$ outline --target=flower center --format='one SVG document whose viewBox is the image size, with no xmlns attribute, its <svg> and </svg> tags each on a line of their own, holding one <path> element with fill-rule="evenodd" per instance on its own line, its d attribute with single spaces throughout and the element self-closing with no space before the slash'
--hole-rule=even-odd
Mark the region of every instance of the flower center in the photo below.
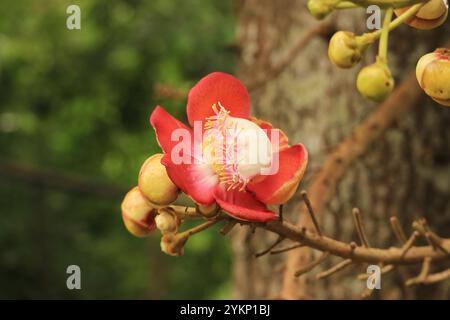
<svg viewBox="0 0 450 320">
<path fill-rule="evenodd" d="M 219 103 L 212 106 L 215 115 L 208 117 L 204 127 L 205 131 L 202 146 L 203 159 L 212 166 L 220 181 L 230 190 L 238 188 L 242 192 L 250 180 L 257 175 L 263 175 L 265 170 L 270 168 L 272 160 L 272 145 L 266 133 L 256 124 L 248 120 L 229 116 L 229 112 Z"/>
</svg>

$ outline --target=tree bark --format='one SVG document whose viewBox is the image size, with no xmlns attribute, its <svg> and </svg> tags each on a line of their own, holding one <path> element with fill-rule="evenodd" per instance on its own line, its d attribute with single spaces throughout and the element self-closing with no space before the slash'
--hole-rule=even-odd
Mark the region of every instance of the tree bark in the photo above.
<svg viewBox="0 0 450 320">
<path fill-rule="evenodd" d="M 378 105 L 365 99 L 357 92 L 355 83 L 357 73 L 362 66 L 374 62 L 377 45 L 370 47 L 360 65 L 348 70 L 338 69 L 327 58 L 328 39 L 337 30 L 347 30 L 359 34 L 366 32 L 366 17 L 363 9 L 337 11 L 322 22 L 315 21 L 306 10 L 306 0 L 246 0 L 241 2 L 238 28 L 240 45 L 242 49 L 239 74 L 251 91 L 253 114 L 257 117 L 269 121 L 286 132 L 291 144 L 302 142 L 309 151 L 309 163 L 306 175 L 299 189 L 308 189 L 330 152 L 362 122 L 377 109 Z M 325 233 L 341 240 L 357 240 L 350 210 L 357 206 L 363 215 L 370 243 L 380 247 L 398 245 L 389 226 L 389 217 L 396 214 L 407 232 L 411 232 L 411 221 L 423 215 L 436 232 L 448 237 L 450 224 L 450 129 L 448 125 L 450 118 L 450 108 L 441 107 L 420 92 L 418 99 L 351 164 L 333 190 L 333 196 L 319 216 Z M 234 256 L 235 297 L 240 299 L 259 298 L 358 298 L 366 286 L 365 281 L 356 280 L 356 275 L 365 271 L 366 266 L 351 267 L 326 280 L 316 280 L 309 275 L 294 279 L 292 267 L 304 265 L 316 253 L 305 247 L 286 253 L 255 258 L 253 254 L 264 249 L 276 240 L 276 236 L 260 229 L 252 234 L 248 227 L 236 227 L 232 234 L 232 245 Z M 398 86 L 414 70 L 417 59 L 449 41 L 450 25 L 447 23 L 437 29 L 422 32 L 404 25 L 390 33 L 389 46 L 389 64 Z M 403 280 L 420 273 L 418 268 L 405 267 L 382 277 L 382 287 L 373 297 L 387 299 L 418 298 L 449 298 L 449 282 L 418 289 L 403 288 Z M 306 218 L 299 213 L 303 205 L 298 194 L 284 209 L 285 217 L 293 222 Z M 325 266 L 333 266 L 339 259 L 328 259 Z M 290 266 L 285 265 L 289 256 Z"/>
</svg>

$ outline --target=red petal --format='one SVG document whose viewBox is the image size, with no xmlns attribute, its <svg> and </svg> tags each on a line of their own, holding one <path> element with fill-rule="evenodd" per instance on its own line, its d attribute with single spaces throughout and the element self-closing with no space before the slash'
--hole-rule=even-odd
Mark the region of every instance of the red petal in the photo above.
<svg viewBox="0 0 450 320">
<path fill-rule="evenodd" d="M 185 193 L 192 197 L 194 201 L 201 204 L 210 205 L 215 202 L 213 192 L 214 188 L 218 182 L 218 178 L 208 166 L 195 160 L 194 153 L 194 148 L 192 140 L 192 131 L 185 125 L 173 117 L 162 108 L 157 105 L 150 118 L 150 122 L 155 129 L 158 141 L 165 154 L 161 161 L 166 168 L 169 176 L 173 183 Z M 181 140 L 172 141 L 171 137 L 174 130 L 181 128 L 186 130 L 189 134 L 189 146 L 188 150 L 181 149 L 180 155 L 184 155 L 187 163 L 174 163 L 171 158 L 172 150 Z"/>
<path fill-rule="evenodd" d="M 236 78 L 228 74 L 220 72 L 214 72 L 201 79 L 189 92 L 187 106 L 187 114 L 190 125 L 194 127 L 194 121 L 203 121 L 207 117 L 214 115 L 212 106 L 220 102 L 223 107 L 228 110 L 233 117 L 248 118 L 250 114 L 250 99 L 246 87 Z"/>
<path fill-rule="evenodd" d="M 251 117 L 251 121 L 252 121 L 258 125 L 261 129 L 265 130 L 266 133 L 269 139 L 272 143 L 273 151 L 276 152 L 285 149 L 289 147 L 288 140 L 288 138 L 284 132 L 280 129 L 273 128 L 272 124 L 266 121 L 257 118 Z M 274 140 L 273 142 L 272 140 L 272 132 L 276 132 L 274 131 L 278 132 L 278 142 L 276 145 Z"/>
<path fill-rule="evenodd" d="M 172 149 L 180 141 L 172 141 L 171 138 L 172 132 L 176 129 L 182 128 L 188 130 L 192 138 L 192 130 L 188 128 L 188 127 L 165 111 L 161 106 L 157 106 L 152 113 L 150 117 L 150 122 L 155 130 L 158 142 L 161 147 L 165 153 L 170 153 Z"/>
<path fill-rule="evenodd" d="M 214 194 L 217 202 L 221 208 L 237 219 L 247 221 L 264 222 L 277 219 L 278 217 L 275 213 L 267 209 L 265 205 L 256 199 L 255 199 L 253 195 L 246 191 L 240 191 L 237 189 L 227 191 L 223 185 L 218 185 L 215 189 Z"/>
<path fill-rule="evenodd" d="M 279 152 L 279 166 L 277 174 L 266 176 L 265 179 L 252 182 L 247 185 L 247 189 L 254 192 L 256 196 L 256 198 L 266 204 L 281 204 L 287 202 L 293 195 L 305 171 L 308 159 L 308 154 L 303 145 L 299 144 L 290 147 Z"/>
<path fill-rule="evenodd" d="M 218 178 L 212 169 L 208 165 L 195 163 L 189 164 L 174 164 L 169 155 L 170 154 L 165 154 L 161 161 L 161 162 L 166 168 L 168 174 L 173 183 L 179 187 L 184 193 L 188 195 L 197 203 L 205 205 L 210 205 L 215 203 L 214 190 L 218 183 Z"/>
</svg>

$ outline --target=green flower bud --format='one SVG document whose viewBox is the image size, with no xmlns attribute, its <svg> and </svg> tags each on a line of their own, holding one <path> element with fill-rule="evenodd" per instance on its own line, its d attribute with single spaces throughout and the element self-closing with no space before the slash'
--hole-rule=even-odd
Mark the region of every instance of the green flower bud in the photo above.
<svg viewBox="0 0 450 320">
<path fill-rule="evenodd" d="M 121 205 L 122 216 L 125 226 L 130 233 L 138 237 L 144 237 L 149 235 L 156 227 L 155 220 L 156 211 L 141 193 L 138 187 L 135 187 L 126 194 Z"/>
<path fill-rule="evenodd" d="M 161 163 L 162 154 L 155 154 L 147 159 L 142 166 L 138 178 L 138 186 L 143 195 L 153 204 L 160 206 L 164 206 L 172 203 L 177 199 L 179 191 L 176 185 L 171 180 L 168 175 L 165 167 Z"/>
<path fill-rule="evenodd" d="M 429 96 L 437 102 L 445 106 L 450 106 L 450 49 L 440 48 L 431 53 L 428 53 L 420 58 L 417 64 L 416 71 L 416 75 L 419 85 L 425 92 Z"/>
<path fill-rule="evenodd" d="M 359 72 L 356 85 L 359 92 L 365 97 L 375 101 L 379 102 L 385 99 L 392 91 L 394 87 L 394 80 L 388 67 L 385 63 L 377 59 L 377 62 L 371 65 L 365 67 Z"/>
<path fill-rule="evenodd" d="M 329 57 L 332 62 L 339 67 L 344 68 L 350 68 L 356 64 L 361 60 L 365 47 L 359 44 L 357 40 L 355 35 L 351 32 L 343 31 L 337 31 L 332 37 L 329 43 L 328 54 Z"/>
<path fill-rule="evenodd" d="M 334 9 L 335 1 L 319 0 L 309 0 L 307 4 L 307 7 L 312 16 L 313 16 L 317 19 L 321 20 L 323 19 L 331 13 Z"/>
</svg>

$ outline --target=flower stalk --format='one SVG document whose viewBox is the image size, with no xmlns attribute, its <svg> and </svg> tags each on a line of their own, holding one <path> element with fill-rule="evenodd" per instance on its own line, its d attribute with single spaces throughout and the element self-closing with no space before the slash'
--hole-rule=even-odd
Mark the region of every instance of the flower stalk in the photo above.
<svg viewBox="0 0 450 320">
<path fill-rule="evenodd" d="M 392 19 L 393 13 L 393 8 L 391 7 L 385 11 L 385 15 L 383 25 L 383 29 L 382 27 L 379 45 L 379 50 L 378 55 L 386 64 L 387 60 L 388 45 L 389 27 L 390 23 Z"/>
<path fill-rule="evenodd" d="M 395 19 L 390 22 L 388 30 L 391 31 L 393 30 L 403 23 L 407 21 L 417 13 L 425 4 L 421 2 L 414 5 L 410 8 L 404 13 Z M 379 39 L 382 33 L 383 29 L 382 29 L 369 33 L 365 33 L 357 37 L 357 41 L 363 45 L 368 45 Z"/>
</svg>

